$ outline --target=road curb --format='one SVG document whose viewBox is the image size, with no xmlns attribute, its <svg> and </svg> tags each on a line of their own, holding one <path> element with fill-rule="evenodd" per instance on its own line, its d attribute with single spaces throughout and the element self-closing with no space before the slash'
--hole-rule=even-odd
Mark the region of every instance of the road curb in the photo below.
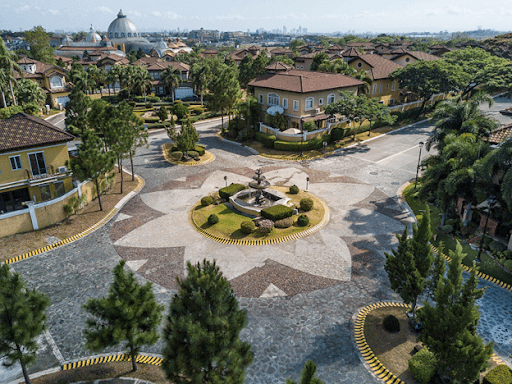
<svg viewBox="0 0 512 384">
<path fill-rule="evenodd" d="M 80 359 L 61 365 L 60 370 L 64 371 L 78 368 L 86 366 L 105 363 L 112 362 L 120 362 L 131 361 L 131 357 L 125 353 L 119 353 L 117 354 L 110 354 L 94 356 L 89 357 L 84 359 Z M 151 365 L 161 366 L 163 359 L 161 355 L 147 354 L 141 354 L 136 356 L 136 362 L 139 363 Z"/>
</svg>

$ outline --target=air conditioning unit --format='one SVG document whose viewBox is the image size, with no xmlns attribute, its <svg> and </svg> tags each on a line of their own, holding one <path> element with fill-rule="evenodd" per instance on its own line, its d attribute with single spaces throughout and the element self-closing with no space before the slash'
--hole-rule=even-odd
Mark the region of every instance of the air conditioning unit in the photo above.
<svg viewBox="0 0 512 384">
<path fill-rule="evenodd" d="M 66 173 L 67 171 L 67 167 L 65 166 L 62 166 L 58 167 L 58 172 L 61 173 Z"/>
<path fill-rule="evenodd" d="M 321 109 L 320 108 L 316 108 L 315 111 L 315 113 L 320 113 Z"/>
</svg>

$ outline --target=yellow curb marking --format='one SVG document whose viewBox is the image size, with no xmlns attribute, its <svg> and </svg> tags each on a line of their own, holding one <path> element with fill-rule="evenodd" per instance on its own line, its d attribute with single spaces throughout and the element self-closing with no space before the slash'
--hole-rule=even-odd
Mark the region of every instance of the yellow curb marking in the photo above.
<svg viewBox="0 0 512 384">
<path fill-rule="evenodd" d="M 161 147 L 163 156 L 166 161 L 170 163 L 175 165 L 194 166 L 203 165 L 212 162 L 216 159 L 215 155 L 210 152 L 206 151 L 204 156 L 206 156 L 207 157 L 199 161 L 180 162 L 172 160 L 167 156 L 165 148 L 167 144 L 163 144 Z"/>
<path fill-rule="evenodd" d="M 87 359 L 62 365 L 61 368 L 63 371 L 82 367 L 96 364 L 100 364 L 110 362 L 116 362 L 131 361 L 131 357 L 126 354 L 120 354 L 116 355 L 112 355 L 95 358 L 91 359 Z M 163 358 L 148 356 L 138 355 L 135 362 L 144 364 L 161 366 Z"/>
</svg>

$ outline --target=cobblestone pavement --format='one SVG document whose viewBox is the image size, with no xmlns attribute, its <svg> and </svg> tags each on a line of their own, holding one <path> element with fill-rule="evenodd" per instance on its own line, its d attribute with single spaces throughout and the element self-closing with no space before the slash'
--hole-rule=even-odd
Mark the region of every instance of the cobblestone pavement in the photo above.
<svg viewBox="0 0 512 384">
<path fill-rule="evenodd" d="M 256 359 L 247 372 L 247 383 L 283 383 L 288 376 L 298 380 L 304 361 L 311 359 L 318 364 L 318 376 L 327 383 L 377 383 L 361 364 L 351 339 L 350 318 L 358 308 L 379 300 L 399 299 L 390 289 L 383 267 L 384 261 L 383 252 L 390 249 L 394 241 L 392 234 L 376 231 L 361 235 L 365 227 L 377 228 L 383 219 L 393 224 L 393 232 L 402 218 L 397 210 L 395 195 L 398 188 L 411 178 L 411 171 L 396 169 L 341 154 L 317 161 L 301 162 L 283 162 L 254 156 L 245 148 L 218 140 L 210 126 L 206 124 L 199 129 L 203 141 L 217 159 L 203 167 L 178 167 L 163 161 L 160 145 L 168 140 L 163 134 L 152 135 L 149 148 L 140 149 L 135 159 L 136 171 L 147 181 L 144 190 L 123 209 L 116 219 L 93 233 L 70 244 L 14 264 L 14 269 L 26 279 L 29 285 L 47 293 L 52 303 L 48 311 L 49 331 L 66 362 L 91 355 L 85 350 L 82 332 L 86 315 L 80 306 L 89 298 L 105 295 L 112 280 L 111 271 L 121 258 L 140 263 L 139 252 L 147 256 L 144 265 L 132 264 L 141 282 L 147 277 L 152 279 L 157 300 L 167 306 L 175 291 L 175 287 L 167 283 L 169 275 L 179 275 L 181 263 L 186 252 L 179 237 L 169 237 L 165 247 L 157 236 L 150 238 L 159 246 L 153 247 L 142 237 L 139 242 L 124 243 L 130 233 L 172 214 L 159 206 L 152 206 L 148 197 L 177 188 L 182 183 L 187 183 L 187 188 L 200 188 L 204 183 L 204 176 L 226 169 L 238 169 L 241 177 L 244 169 L 253 170 L 260 167 L 272 168 L 293 168 L 312 177 L 327 174 L 340 182 L 352 180 L 355 186 L 371 189 L 370 193 L 362 193 L 349 203 L 355 212 L 370 212 L 367 216 L 343 215 L 336 228 L 351 257 L 351 272 L 349 278 L 338 280 L 335 285 L 325 285 L 319 289 L 296 291 L 286 296 L 259 298 L 257 294 L 241 293 L 239 297 L 240 306 L 248 311 L 248 324 L 241 334 L 241 338 L 250 342 Z M 511 328 L 501 329 L 506 315 L 510 320 L 510 294 L 491 285 L 481 302 L 482 312 L 489 311 L 489 317 L 482 313 L 482 320 L 494 320 L 493 327 L 481 329 L 484 337 L 497 338 L 500 334 L 505 341 L 496 346 L 504 358 L 508 353 Z M 152 273 L 153 266 L 160 265 L 164 259 L 168 273 Z M 154 346 L 144 348 L 144 352 L 159 353 L 162 347 L 161 341 Z M 267 277 L 274 271 L 281 271 L 275 260 L 269 263 Z M 323 195 L 329 206 L 337 203 Z"/>
</svg>

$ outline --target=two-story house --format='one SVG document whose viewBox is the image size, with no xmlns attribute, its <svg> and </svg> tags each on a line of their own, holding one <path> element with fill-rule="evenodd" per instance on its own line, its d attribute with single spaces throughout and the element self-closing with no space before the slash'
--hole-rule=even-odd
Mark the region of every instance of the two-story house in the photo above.
<svg viewBox="0 0 512 384">
<path fill-rule="evenodd" d="M 394 80 L 389 77 L 390 73 L 403 66 L 391 60 L 386 59 L 379 55 L 375 54 L 369 54 L 352 58 L 348 64 L 359 72 L 364 70 L 373 80 L 371 84 L 370 89 L 367 93 L 368 97 L 377 98 L 384 104 L 389 105 L 399 104 L 400 100 L 400 93 L 398 85 L 398 80 Z"/>
<path fill-rule="evenodd" d="M 262 108 L 262 114 L 265 114 L 267 109 L 274 106 L 279 106 L 283 108 L 284 114 L 288 119 L 290 128 L 302 129 L 302 123 L 313 120 L 319 128 L 324 127 L 329 116 L 324 113 L 325 106 L 340 99 L 339 91 L 348 91 L 357 93 L 360 86 L 364 85 L 363 81 L 339 74 L 305 71 L 291 69 L 283 63 L 275 63 L 266 67 L 267 73 L 252 80 L 248 85 L 254 87 L 254 94 Z"/>
<path fill-rule="evenodd" d="M 187 96 L 191 96 L 193 93 L 192 85 L 189 79 L 190 69 L 190 65 L 184 63 L 173 61 L 165 61 L 160 58 L 154 57 L 144 57 L 132 63 L 135 65 L 140 65 L 146 67 L 150 75 L 154 79 L 151 92 L 159 96 L 164 96 L 168 93 L 162 80 L 162 73 L 169 67 L 175 71 L 179 72 L 182 82 L 179 87 L 175 90 L 175 98 L 180 99 Z"/>
<path fill-rule="evenodd" d="M 61 196 L 73 188 L 71 176 L 65 165 L 69 158 L 66 143 L 73 140 L 74 136 L 61 130 L 44 120 L 24 113 L 20 113 L 0 122 L 0 214 L 26 208 L 22 203 L 29 201 L 40 202 Z"/>
<path fill-rule="evenodd" d="M 69 99 L 70 89 L 66 83 L 67 70 L 55 65 L 46 64 L 30 58 L 24 58 L 18 61 L 18 62 L 23 72 L 23 76 L 18 73 L 14 74 L 16 78 L 19 79 L 23 77 L 35 81 L 40 86 L 41 86 L 47 95 L 47 99 L 46 103 L 53 108 L 58 108 L 60 104 L 64 106 Z"/>
<path fill-rule="evenodd" d="M 440 58 L 434 55 L 421 51 L 406 51 L 396 55 L 391 58 L 391 60 L 401 65 L 401 66 L 405 66 L 419 60 L 423 60 L 430 61 L 437 60 Z"/>
</svg>

